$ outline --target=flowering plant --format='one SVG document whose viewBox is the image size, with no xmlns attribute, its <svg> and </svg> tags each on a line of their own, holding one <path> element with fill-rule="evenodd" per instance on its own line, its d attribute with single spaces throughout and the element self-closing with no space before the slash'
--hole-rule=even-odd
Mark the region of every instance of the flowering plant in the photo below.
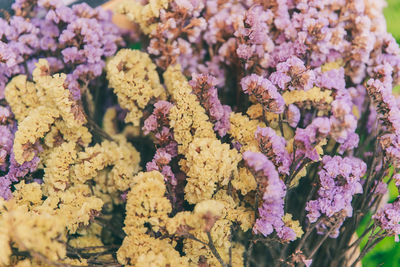
<svg viewBox="0 0 400 267">
<path fill-rule="evenodd" d="M 0 20 L 0 172 L 0 265 L 5 266 L 253 266 L 355 266 L 382 238 L 400 235 L 400 199 L 387 203 L 387 185 L 400 186 L 400 98 L 391 91 L 400 81 L 400 49 L 393 37 L 387 33 L 382 10 L 385 2 L 373 0 L 245 0 L 241 1 L 191 0 L 122 0 L 115 11 L 131 21 L 131 30 L 122 30 L 112 23 L 110 12 L 83 4 L 67 7 L 58 0 L 17 0 L 13 5 L 13 15 L 6 12 Z M 140 42 L 142 49 L 134 50 L 125 48 L 133 42 Z M 362 223 L 366 226 L 362 234 L 355 233 Z"/>
</svg>

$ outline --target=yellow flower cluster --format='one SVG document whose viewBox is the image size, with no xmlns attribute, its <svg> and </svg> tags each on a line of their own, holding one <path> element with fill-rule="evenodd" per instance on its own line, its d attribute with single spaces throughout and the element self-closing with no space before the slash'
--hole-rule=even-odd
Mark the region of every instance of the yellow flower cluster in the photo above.
<svg viewBox="0 0 400 267">
<path fill-rule="evenodd" d="M 90 179 L 95 178 L 96 182 L 97 172 L 107 167 L 112 167 L 107 174 L 107 178 L 103 185 L 105 192 L 124 191 L 128 189 L 134 174 L 136 174 L 139 170 L 140 155 L 133 146 L 124 139 L 125 138 L 120 137 L 119 143 L 105 140 L 100 144 L 96 144 L 95 146 L 87 148 L 85 151 L 79 152 L 76 164 L 72 168 L 73 176 L 73 181 L 76 180 L 83 183 Z"/>
<path fill-rule="evenodd" d="M 19 123 L 19 128 L 15 135 L 14 144 L 13 148 L 14 148 L 15 159 L 19 164 L 23 164 L 24 162 L 31 161 L 35 155 L 34 150 L 34 146 L 37 141 L 45 135 L 49 131 L 51 126 L 59 115 L 59 113 L 57 109 L 44 106 L 39 106 L 39 107 L 31 111 L 27 117 Z"/>
<path fill-rule="evenodd" d="M 213 130 L 212 125 L 204 109 L 197 100 L 195 95 L 192 93 L 192 89 L 186 78 L 182 73 L 179 65 L 169 66 L 163 76 L 168 91 L 171 95 L 175 103 L 175 105 L 171 108 L 169 113 L 170 125 L 174 131 L 174 138 L 179 145 L 178 152 L 185 155 L 190 144 L 195 138 L 212 138 L 216 139 L 216 136 Z"/>
<path fill-rule="evenodd" d="M 294 220 L 292 219 L 292 215 L 288 213 L 286 213 L 282 218 L 283 223 L 284 221 L 285 226 L 290 227 L 295 233 L 297 238 L 301 238 L 301 237 L 304 233 L 298 220 Z"/>
<path fill-rule="evenodd" d="M 224 262 L 229 262 L 229 250 L 232 249 L 232 265 L 236 267 L 243 266 L 243 257 L 244 247 L 238 243 L 230 241 L 231 237 L 230 228 L 233 221 L 240 220 L 243 228 L 253 224 L 254 217 L 251 212 L 243 213 L 234 209 L 235 205 L 233 199 L 226 194 L 226 192 L 220 191 L 219 196 L 220 200 L 211 199 L 200 202 L 196 205 L 193 212 L 184 212 L 178 213 L 173 219 L 172 217 L 166 227 L 169 234 L 174 234 L 182 236 L 187 236 L 192 237 L 184 239 L 184 245 L 183 249 L 189 262 L 189 266 L 197 266 L 205 261 L 210 266 L 219 266 L 220 264 L 217 258 L 213 254 L 208 245 L 210 241 L 209 235 L 216 250 Z"/>
<path fill-rule="evenodd" d="M 237 113 L 232 112 L 230 118 L 231 127 L 230 128 L 229 133 L 234 139 L 234 141 L 240 143 L 241 147 L 240 152 L 250 151 L 257 152 L 259 151 L 258 144 L 254 137 L 257 127 L 266 127 L 265 123 L 261 122 L 257 120 L 251 120 L 248 116 Z"/>
<path fill-rule="evenodd" d="M 157 239 L 152 236 L 151 232 L 157 232 L 166 235 L 174 235 L 185 237 L 189 234 L 204 242 L 208 240 L 206 232 L 210 232 L 216 248 L 225 260 L 229 259 L 229 247 L 233 245 L 233 258 L 234 266 L 243 266 L 242 254 L 245 249 L 238 244 L 231 244 L 230 239 L 230 227 L 233 221 L 237 221 L 246 232 L 254 224 L 254 212 L 244 207 L 239 207 L 232 197 L 228 196 L 225 190 L 221 190 L 216 193 L 213 200 L 211 194 L 207 200 L 199 201 L 193 212 L 180 212 L 171 219 L 168 215 L 172 209 L 170 202 L 164 195 L 166 190 L 163 176 L 159 172 L 153 171 L 138 174 L 134 179 L 127 197 L 127 207 L 124 231 L 128 234 L 118 252 L 118 258 L 121 263 L 130 266 L 182 266 L 197 266 L 204 256 L 210 266 L 218 266 L 218 261 L 213 255 L 210 249 L 201 242 L 191 239 L 184 239 L 184 247 L 185 257 L 181 257 L 175 248 L 176 244 L 174 240 L 169 238 Z"/>
<path fill-rule="evenodd" d="M 329 104 L 334 100 L 332 96 L 331 95 L 332 91 L 330 90 L 320 90 L 322 89 L 318 87 L 314 87 L 308 91 L 300 90 L 287 91 L 282 94 L 282 96 L 287 106 L 288 105 L 295 103 L 304 102 L 310 102 L 314 104 Z"/>
<path fill-rule="evenodd" d="M 255 223 L 257 183 L 252 173 L 243 163 L 241 153 L 248 151 L 260 152 L 259 147 L 254 135 L 258 127 L 270 126 L 280 132 L 276 114 L 264 113 L 260 105 L 254 104 L 248 109 L 247 115 L 231 112 L 228 135 L 235 147 L 218 139 L 209 118 L 197 98 L 179 65 L 170 65 L 163 75 L 166 91 L 161 83 L 155 66 L 147 54 L 137 51 L 124 49 L 107 63 L 107 76 L 122 108 L 128 109 L 125 121 L 133 123 L 120 130 L 117 124 L 117 109 L 113 107 L 106 110 L 103 120 L 103 130 L 107 140 L 92 142 L 92 136 L 86 124 L 90 117 L 85 114 L 81 104 L 73 100 L 65 86 L 65 74 L 50 75 L 49 63 L 41 59 L 33 73 L 33 82 L 28 81 L 26 76 L 17 76 L 7 86 L 5 95 L 18 121 L 18 130 L 15 135 L 14 146 L 15 159 L 21 164 L 39 156 L 41 161 L 39 168 L 44 171 L 42 184 L 21 182 L 16 185 L 12 200 L 0 203 L 0 246 L 4 251 L 0 256 L 0 265 L 27 266 L 52 266 L 53 262 L 77 265 L 89 265 L 89 260 L 67 256 L 67 248 L 78 251 L 83 248 L 87 254 L 101 253 L 107 238 L 103 237 L 103 224 L 93 222 L 98 215 L 111 219 L 110 211 L 122 203 L 121 193 L 126 192 L 126 210 L 123 229 L 126 234 L 117 253 L 117 261 L 125 266 L 219 266 L 223 260 L 235 267 L 244 266 L 243 255 L 245 248 L 241 243 L 233 241 L 231 230 L 235 227 L 240 228 L 240 234 L 250 231 Z M 140 155 L 127 138 L 141 135 L 140 125 L 144 110 L 153 100 L 167 99 L 173 103 L 168 115 L 171 133 L 178 146 L 178 157 L 174 159 L 178 164 L 171 167 L 179 169 L 179 175 L 185 176 L 185 183 L 178 179 L 178 185 L 166 184 L 164 174 L 158 171 L 140 172 Z M 169 1 L 152 0 L 147 4 L 132 4 L 125 12 L 138 20 L 141 27 L 151 27 L 151 20 L 158 16 L 159 9 L 167 7 Z M 313 88 L 308 96 L 296 91 L 289 92 L 285 99 L 286 103 L 331 101 L 325 91 Z M 181 185 L 184 197 L 191 208 L 183 212 L 170 193 Z M 282 218 L 285 225 L 293 229 L 299 238 L 303 233 L 298 221 L 293 220 L 289 213 Z M 290 127 L 284 126 L 285 138 L 289 139 L 287 149 L 289 153 L 293 148 L 293 133 L 289 133 Z M 12 255 L 13 250 L 32 255 L 29 259 Z M 305 168 L 294 179 L 294 184 L 307 173 Z M 107 261 L 113 260 L 111 255 L 103 255 L 98 258 Z M 322 150 L 322 142 L 317 150 Z"/>
<path fill-rule="evenodd" d="M 217 185 L 222 186 L 226 186 L 229 182 L 231 178 L 237 170 L 237 164 L 241 159 L 241 155 L 236 150 L 230 149 L 228 144 L 222 144 L 219 140 L 210 138 L 195 138 L 189 146 L 188 151 L 185 155 L 186 159 L 180 160 L 181 169 L 188 175 L 187 184 L 185 188 L 185 198 L 190 204 L 198 203 L 204 200 L 210 199 L 216 189 Z"/>
<path fill-rule="evenodd" d="M 27 81 L 27 75 L 18 75 L 11 80 L 7 85 L 5 89 L 5 97 L 12 110 L 15 117 L 18 121 L 22 121 L 28 114 L 31 109 L 40 105 L 39 99 L 37 95 L 37 91 L 33 82 Z"/>
<path fill-rule="evenodd" d="M 232 181 L 232 185 L 235 189 L 240 190 L 242 195 L 245 195 L 251 191 L 256 190 L 257 186 L 257 184 L 255 178 L 248 168 L 243 167 L 239 167 L 237 174 L 236 172 Z"/>
<path fill-rule="evenodd" d="M 143 5 L 140 1 L 127 1 L 122 2 L 118 7 L 116 11 L 127 16 L 128 19 L 134 22 L 138 23 L 142 31 L 146 34 L 150 34 L 154 30 L 157 25 L 154 21 L 154 19 L 159 17 L 160 11 L 162 9 L 167 9 L 168 5 L 173 0 L 152 0 L 148 1 L 148 3 Z"/>
<path fill-rule="evenodd" d="M 157 239 L 151 236 L 148 232 L 157 232 L 165 224 L 172 209 L 171 205 L 168 199 L 164 196 L 166 189 L 164 182 L 164 178 L 160 172 L 153 171 L 145 173 L 139 173 L 134 179 L 127 197 L 125 226 L 124 229 L 127 235 L 118 251 L 117 255 L 119 262 L 127 266 L 187 266 L 187 261 L 185 257 L 180 257 L 179 253 L 174 248 L 174 243 L 169 238 L 161 239 Z"/>
<path fill-rule="evenodd" d="M 183 157 L 179 162 L 180 169 L 186 174 L 185 199 L 192 204 L 196 204 L 193 211 L 183 211 L 171 216 L 172 208 L 170 201 L 165 197 L 166 189 L 163 175 L 156 171 L 141 173 L 133 178 L 127 198 L 127 207 L 124 230 L 127 236 L 118 252 L 118 259 L 120 263 L 130 266 L 196 266 L 203 263 L 212 266 L 219 266 L 220 262 L 210 247 L 210 237 L 213 245 L 222 261 L 229 262 L 231 250 L 231 258 L 233 266 L 243 266 L 243 257 L 244 247 L 240 244 L 231 241 L 231 228 L 234 221 L 244 232 L 252 228 L 255 220 L 255 211 L 247 207 L 241 201 L 234 188 L 240 188 L 243 195 L 256 188 L 255 179 L 246 168 L 237 168 L 242 155 L 235 149 L 217 139 L 205 111 L 196 98 L 186 78 L 182 73 L 179 65 L 170 66 L 164 74 L 165 84 L 174 104 L 169 113 L 170 124 L 173 130 L 174 138 L 179 145 L 178 151 Z M 242 130 L 247 139 L 243 140 L 239 127 L 244 126 L 237 123 L 234 131 L 240 132 L 234 137 L 244 143 L 248 140 L 254 140 L 254 133 L 258 125 L 264 125 L 256 121 L 252 121 L 254 125 L 253 132 Z M 176 239 L 183 239 L 183 251 L 186 256 L 180 256 L 176 248 Z M 115 113 L 110 110 L 108 128 L 113 128 L 111 121 Z M 239 115 L 248 120 L 246 116 Z"/>
<path fill-rule="evenodd" d="M 49 66 L 46 60 L 42 59 L 37 63 L 37 67 L 33 73 L 34 83 L 26 81 L 26 76 L 18 76 L 11 80 L 5 90 L 5 96 L 13 112 L 15 111 L 16 117 L 19 121 L 18 130 L 15 135 L 14 144 L 14 148 L 15 160 L 20 164 L 32 160 L 35 155 L 34 150 L 35 143 L 49 132 L 55 133 L 59 131 L 66 140 L 77 142 L 78 140 L 85 145 L 89 144 L 91 140 L 91 136 L 87 129 L 83 126 L 86 122 L 86 119 L 81 108 L 76 102 L 71 99 L 69 91 L 63 86 L 66 78 L 65 74 L 56 74 L 53 76 L 49 76 Z M 22 99 L 23 105 L 18 104 Z"/>
<path fill-rule="evenodd" d="M 10 264 L 11 248 L 11 244 L 20 251 L 29 251 L 43 255 L 50 260 L 57 260 L 66 256 L 66 249 L 62 242 L 65 242 L 65 228 L 62 221 L 52 214 L 44 212 L 40 213 L 28 210 L 27 206 L 23 205 L 18 205 L 14 199 L 7 202 L 1 201 L 0 205 L 0 246 L 2 249 L 0 255 L 0 265 L 5 266 Z"/>
<path fill-rule="evenodd" d="M 343 59 L 338 59 L 338 60 L 326 63 L 321 66 L 321 70 L 322 72 L 326 72 L 335 69 L 339 69 L 339 68 L 344 66 L 344 62 Z"/>
<path fill-rule="evenodd" d="M 114 93 L 118 96 L 118 100 L 121 107 L 126 109 L 129 111 L 125 119 L 126 122 L 131 122 L 134 126 L 138 126 L 140 123 L 140 118 L 143 116 L 142 111 L 152 98 L 164 97 L 165 94 L 164 89 L 160 83 L 158 74 L 155 65 L 147 54 L 137 50 L 121 49 L 107 64 L 107 76 L 109 80 L 110 86 L 114 89 Z"/>
<path fill-rule="evenodd" d="M 87 265 L 86 259 L 68 259 L 66 251 L 67 245 L 77 248 L 84 246 L 102 246 L 101 235 L 101 227 L 92 223 L 93 219 L 101 213 L 104 203 L 112 207 L 114 203 L 121 203 L 120 193 L 129 189 L 135 175 L 139 170 L 140 155 L 132 145 L 128 143 L 124 135 L 113 132 L 112 137 L 113 141 L 107 140 L 90 147 L 91 134 L 86 126 L 86 116 L 80 104 L 72 99 L 69 92 L 64 86 L 65 74 L 49 75 L 49 66 L 46 60 L 40 60 L 33 74 L 33 82 L 28 82 L 25 76 L 17 76 L 7 85 L 6 97 L 18 121 L 18 129 L 15 134 L 14 149 L 16 161 L 21 164 L 31 160 L 37 154 L 41 161 L 39 168 L 44 169 L 43 184 L 20 182 L 16 185 L 12 200 L 0 202 L 0 266 L 10 265 L 15 266 L 52 266 L 56 263 Z M 13 249 L 23 253 L 28 252 L 32 257 L 28 259 L 12 256 Z M 75 238 L 70 238 L 69 234 L 76 234 Z M 42 147 L 39 154 L 37 146 Z M 111 259 L 108 254 L 104 259 Z"/>
</svg>

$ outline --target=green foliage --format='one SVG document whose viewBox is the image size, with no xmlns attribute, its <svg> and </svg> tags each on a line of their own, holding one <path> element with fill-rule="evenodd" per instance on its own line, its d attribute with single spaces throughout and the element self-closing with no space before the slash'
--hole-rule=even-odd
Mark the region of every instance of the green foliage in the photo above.
<svg viewBox="0 0 400 267">
<path fill-rule="evenodd" d="M 365 256 L 362 262 L 363 267 L 374 267 L 379 266 L 386 267 L 391 267 L 400 266 L 400 245 L 394 241 L 394 237 L 388 237 L 383 240 L 373 249 Z M 388 184 L 389 196 L 388 202 L 393 202 L 397 198 L 398 194 L 398 190 L 393 180 Z M 371 218 L 371 214 L 367 214 L 364 218 L 360 226 L 357 230 L 357 234 L 360 236 L 367 227 L 367 225 Z M 368 236 L 366 236 L 362 241 L 360 247 L 363 248 L 367 242 Z M 384 180 L 386 181 L 392 176 L 393 172 L 393 168 L 391 168 L 387 178 Z"/>
<path fill-rule="evenodd" d="M 392 33 L 395 38 L 399 43 L 400 39 L 400 1 L 398 0 L 387 0 L 388 5 L 385 9 L 384 12 L 387 23 L 387 27 L 388 31 Z"/>
</svg>

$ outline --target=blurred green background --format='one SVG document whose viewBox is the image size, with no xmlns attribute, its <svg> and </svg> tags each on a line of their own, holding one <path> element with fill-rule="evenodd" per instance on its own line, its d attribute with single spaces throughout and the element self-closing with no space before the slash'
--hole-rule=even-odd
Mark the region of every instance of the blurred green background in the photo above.
<svg viewBox="0 0 400 267">
<path fill-rule="evenodd" d="M 387 267 L 395 267 L 400 266 L 400 243 L 394 243 L 394 237 L 384 239 L 382 242 L 381 242 L 370 252 L 365 257 L 362 262 L 363 267 L 374 267 L 378 266 Z M 385 16 L 387 23 L 387 30 L 392 34 L 400 45 L 400 0 L 387 0 L 388 4 L 384 11 Z M 389 202 L 393 201 L 398 195 L 398 192 L 396 187 L 392 182 L 389 186 L 390 197 L 389 198 Z M 359 235 L 363 229 L 367 225 L 363 225 L 359 230 Z M 362 245 L 364 245 L 366 240 L 365 239 Z M 399 86 L 395 89 L 400 89 Z"/>
<path fill-rule="evenodd" d="M 399 43 L 400 39 L 400 0 L 387 0 L 388 5 L 385 9 L 384 12 L 387 22 L 387 27 L 388 31 L 392 33 L 395 38 Z"/>
</svg>

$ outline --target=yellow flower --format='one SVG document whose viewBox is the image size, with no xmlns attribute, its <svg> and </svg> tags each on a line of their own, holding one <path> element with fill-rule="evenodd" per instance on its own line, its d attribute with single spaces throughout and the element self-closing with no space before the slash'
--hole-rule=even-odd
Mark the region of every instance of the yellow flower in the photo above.
<svg viewBox="0 0 400 267">
<path fill-rule="evenodd" d="M 169 114 L 170 124 L 174 131 L 174 138 L 179 145 L 178 148 L 178 153 L 185 154 L 190 143 L 196 138 L 216 138 L 212 125 L 204 109 L 197 100 L 196 96 L 192 93 L 192 89 L 188 82 L 182 73 L 178 64 L 174 66 L 169 66 L 164 75 L 164 79 L 168 90 L 172 96 L 175 104 L 170 110 Z"/>
<path fill-rule="evenodd" d="M 50 154 L 46 162 L 45 174 L 43 179 L 45 183 L 44 182 L 44 186 L 48 192 L 52 192 L 61 190 L 64 191 L 71 184 L 70 177 L 70 166 L 75 163 L 77 156 L 76 146 L 75 143 L 70 142 L 68 143 L 64 143 L 54 149 Z"/>
<path fill-rule="evenodd" d="M 17 133 L 16 131 L 14 142 L 14 148 L 15 160 L 20 164 L 32 160 L 35 154 L 34 153 L 33 145 L 37 142 L 38 139 L 44 137 L 45 134 L 50 130 L 50 126 L 59 115 L 59 113 L 56 109 L 43 106 L 39 106 L 39 107 L 30 112 L 30 113 L 23 121 L 19 123 Z"/>
<path fill-rule="evenodd" d="M 255 179 L 252 173 L 247 168 L 243 167 L 241 167 L 235 175 L 232 181 L 232 185 L 235 189 L 240 190 L 242 195 L 246 195 L 249 192 L 256 189 L 257 188 L 257 184 Z"/>
<path fill-rule="evenodd" d="M 15 190 L 13 193 L 13 198 L 15 202 L 22 206 L 25 205 L 29 207 L 34 206 L 38 206 L 36 205 L 42 204 L 42 193 L 40 185 L 37 183 L 32 183 L 26 184 L 25 181 L 21 181 L 21 182 L 15 185 Z"/>
<path fill-rule="evenodd" d="M 230 118 L 231 127 L 228 133 L 234 138 L 234 141 L 239 142 L 241 146 L 241 153 L 248 150 L 256 152 L 259 151 L 258 144 L 255 138 L 255 132 L 257 129 L 257 127 L 266 127 L 264 123 L 257 120 L 251 120 L 245 115 L 240 114 L 232 112 Z"/>
<path fill-rule="evenodd" d="M 36 92 L 35 84 L 31 82 L 27 81 L 27 75 L 18 75 L 9 82 L 5 88 L 5 97 L 12 110 L 15 117 L 18 121 L 23 120 L 28 115 L 30 110 L 38 106 L 39 104 L 39 99 Z"/>
<path fill-rule="evenodd" d="M 118 13 L 126 15 L 128 19 L 134 22 L 139 24 L 141 29 L 145 34 L 149 34 L 153 31 L 157 24 L 153 22 L 155 18 L 159 18 L 160 10 L 168 7 L 169 2 L 172 2 L 172 0 L 150 0 L 147 4 L 143 5 L 138 1 L 124 1 L 118 6 L 117 11 Z"/>
<path fill-rule="evenodd" d="M 19 251 L 23 252 L 26 251 L 36 252 L 46 256 L 49 260 L 56 261 L 66 257 L 66 246 L 62 243 L 66 241 L 66 235 L 65 228 L 62 221 L 52 214 L 44 212 L 40 213 L 29 211 L 22 206 L 19 206 L 12 200 L 5 204 L 7 210 L 2 212 L 0 218 L 0 243 L 1 247 L 0 260 L 0 264 L 5 265 L 9 263 L 9 257 L 11 254 L 11 245 Z"/>
<path fill-rule="evenodd" d="M 151 60 L 148 54 L 136 50 L 122 49 L 107 63 L 107 76 L 109 80 L 110 86 L 114 89 L 114 93 L 118 96 L 118 100 L 121 106 L 129 111 L 125 119 L 126 122 L 132 122 L 134 126 L 138 126 L 140 123 L 140 119 L 143 115 L 142 111 L 152 98 L 164 97 L 164 88 L 161 86 L 155 64 Z"/>
<path fill-rule="evenodd" d="M 185 155 L 186 159 L 180 160 L 181 169 L 187 173 L 187 184 L 185 188 L 185 199 L 190 203 L 197 203 L 203 200 L 207 200 L 211 198 L 218 184 L 222 186 L 226 185 L 237 170 L 237 163 L 241 160 L 241 156 L 235 149 L 230 149 L 228 144 L 222 144 L 218 139 L 206 138 L 195 138 L 189 146 L 187 153 Z"/>
<path fill-rule="evenodd" d="M 282 218 L 282 220 L 286 226 L 292 229 L 295 233 L 297 238 L 301 238 L 301 237 L 303 234 L 304 233 L 298 220 L 294 220 L 292 219 L 292 215 L 288 213 L 286 213 Z"/>
<path fill-rule="evenodd" d="M 153 266 L 187 266 L 187 262 L 186 257 L 181 257 L 178 252 L 174 248 L 173 242 L 167 238 L 163 239 L 157 239 L 145 233 L 150 230 L 155 232 L 162 231 L 160 227 L 164 228 L 169 219 L 168 214 L 173 210 L 169 201 L 164 195 L 166 190 L 162 174 L 156 171 L 140 173 L 133 179 L 130 191 L 127 196 L 125 225 L 124 230 L 127 235 L 118 251 L 117 256 L 119 262 L 127 266 L 136 266 L 140 267 Z"/>
<path fill-rule="evenodd" d="M 329 104 L 333 101 L 333 97 L 331 95 L 332 91 L 330 90 L 320 90 L 322 89 L 318 87 L 314 87 L 308 91 L 300 90 L 287 91 L 282 94 L 282 96 L 287 106 L 288 105 L 300 102 L 307 102 L 305 101 L 311 102 L 315 104 Z"/>
</svg>

